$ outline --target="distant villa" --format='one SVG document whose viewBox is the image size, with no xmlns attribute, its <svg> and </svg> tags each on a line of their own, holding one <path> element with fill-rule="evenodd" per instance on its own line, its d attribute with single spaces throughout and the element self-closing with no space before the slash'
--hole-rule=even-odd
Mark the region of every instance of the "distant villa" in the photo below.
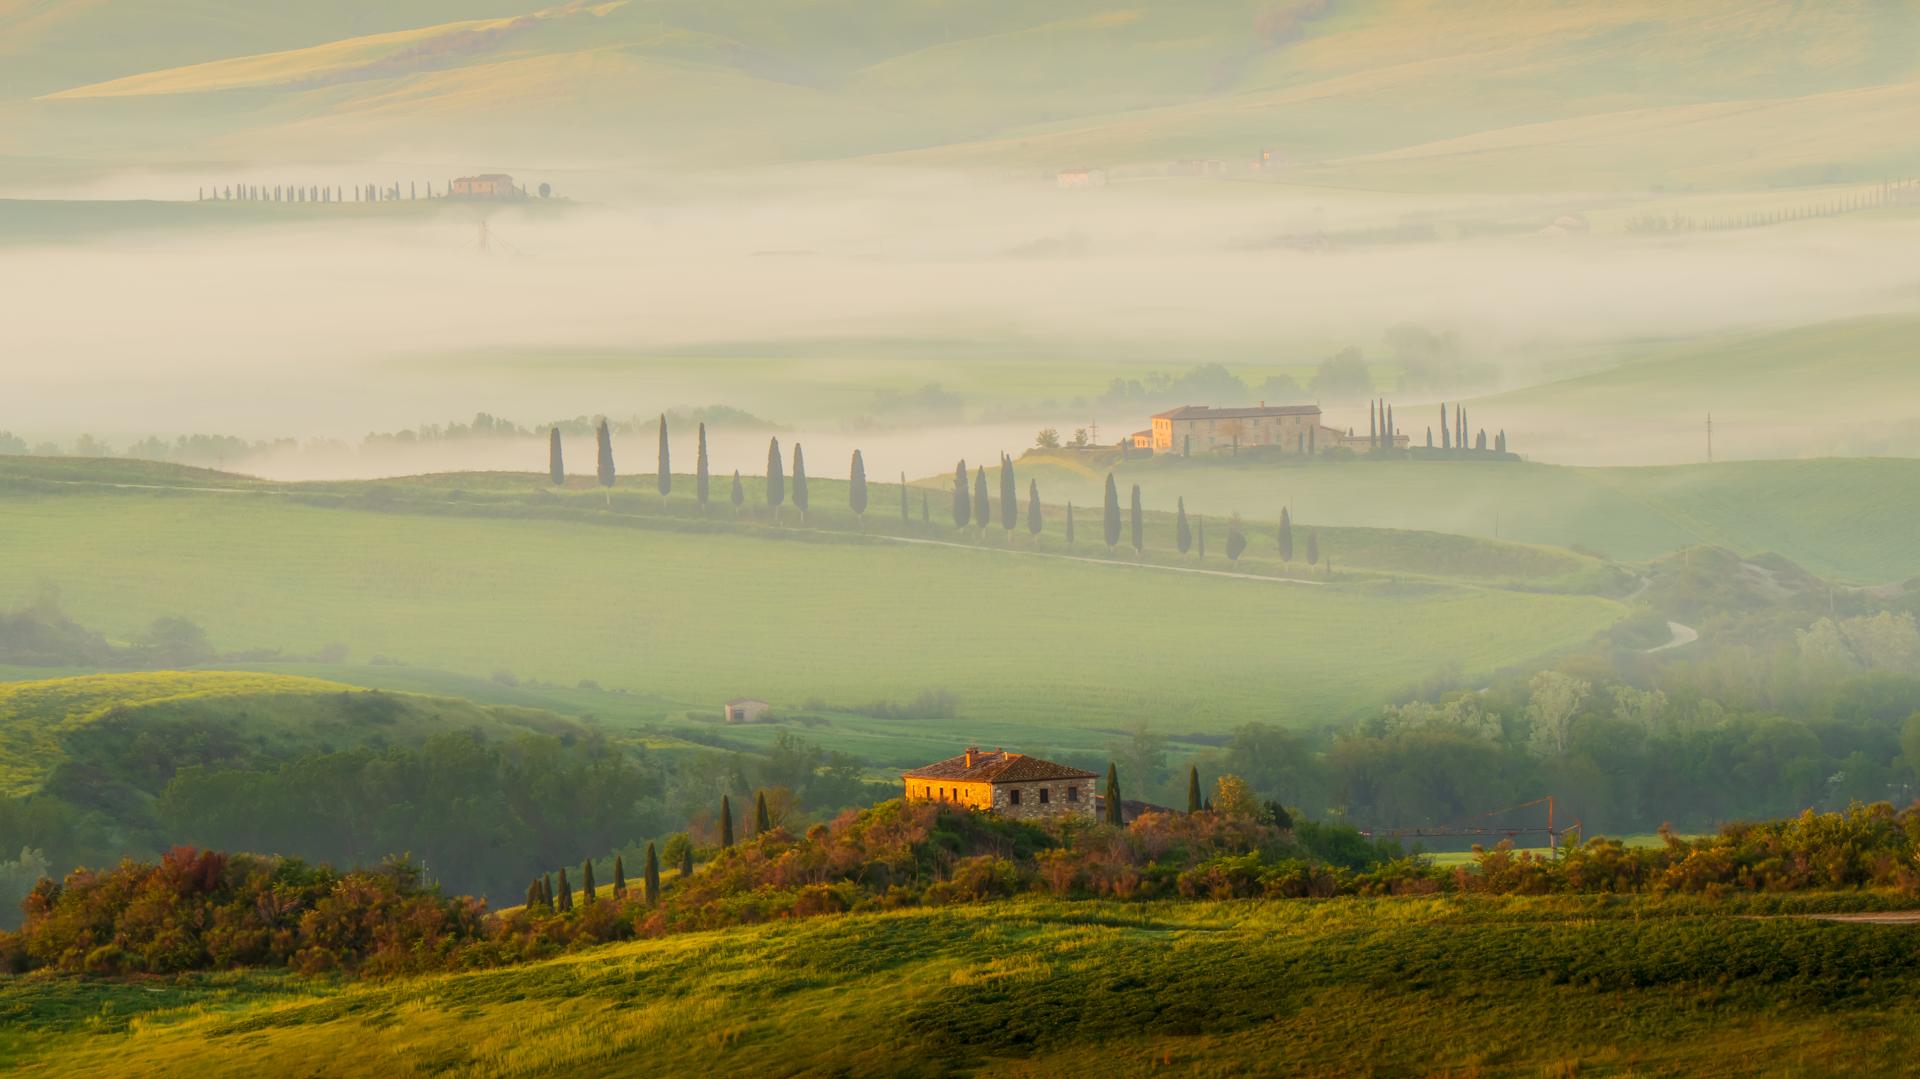
<svg viewBox="0 0 1920 1079">
<path fill-rule="evenodd" d="M 909 802 L 939 802 L 973 808 L 1022 819 L 1096 816 L 1095 774 L 1030 756 L 996 749 L 987 753 L 971 746 L 961 755 L 903 773 L 904 795 Z"/>
<path fill-rule="evenodd" d="M 1133 448 L 1164 452 L 1211 452 L 1260 446 L 1277 447 L 1283 453 L 1313 454 L 1335 447 L 1364 451 L 1371 448 L 1370 437 L 1323 424 L 1321 409 L 1316 405 L 1268 406 L 1263 402 L 1257 407 L 1184 406 L 1154 415 L 1149 429 L 1133 433 L 1130 440 Z M 1397 432 L 1393 437 L 1394 449 L 1407 449 L 1410 436 Z"/>
</svg>

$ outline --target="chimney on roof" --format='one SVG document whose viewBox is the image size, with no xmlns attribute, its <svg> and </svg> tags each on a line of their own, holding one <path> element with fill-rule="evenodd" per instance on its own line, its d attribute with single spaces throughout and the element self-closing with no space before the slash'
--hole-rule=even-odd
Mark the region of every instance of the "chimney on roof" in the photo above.
<svg viewBox="0 0 1920 1079">
<path fill-rule="evenodd" d="M 965 765 L 969 770 L 975 766 L 976 755 L 979 753 L 977 747 L 968 747 L 965 753 Z"/>
<path fill-rule="evenodd" d="M 1263 399 L 1259 402 L 1259 406 L 1262 410 L 1266 407 Z"/>
</svg>

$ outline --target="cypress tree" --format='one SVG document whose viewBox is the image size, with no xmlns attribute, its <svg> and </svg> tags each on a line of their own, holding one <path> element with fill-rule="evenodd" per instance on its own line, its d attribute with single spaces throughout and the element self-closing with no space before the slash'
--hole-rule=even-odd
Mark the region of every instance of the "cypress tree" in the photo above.
<svg viewBox="0 0 1920 1079">
<path fill-rule="evenodd" d="M 1319 560 L 1319 552 L 1316 532 L 1310 531 L 1307 539 L 1306 556 L 1310 565 L 1317 565 Z"/>
<path fill-rule="evenodd" d="M 610 429 L 606 420 L 602 417 L 597 428 L 597 478 L 600 485 L 607 490 L 607 502 L 610 507 L 610 489 L 615 483 L 615 469 L 611 441 Z"/>
<path fill-rule="evenodd" d="M 793 502 L 800 511 L 803 525 L 806 525 L 808 508 L 808 493 L 803 451 L 801 445 L 796 442 L 793 455 Z"/>
<path fill-rule="evenodd" d="M 564 486 L 565 480 L 561 434 L 559 428 L 556 426 L 550 429 L 550 476 L 551 484 L 557 487 Z"/>
<path fill-rule="evenodd" d="M 1176 545 L 1180 554 L 1184 555 L 1188 553 L 1192 545 L 1193 538 L 1192 531 L 1184 506 L 1184 498 L 1180 497 L 1177 501 L 1176 540 Z"/>
<path fill-rule="evenodd" d="M 1190 766 L 1188 793 L 1188 814 L 1200 813 L 1203 804 L 1199 778 L 1196 766 Z"/>
<path fill-rule="evenodd" d="M 952 496 L 952 513 L 956 529 L 965 529 L 971 520 L 971 502 L 968 490 L 968 482 L 964 459 L 956 465 Z"/>
<path fill-rule="evenodd" d="M 1377 401 L 1370 401 L 1370 411 L 1369 446 L 1370 450 L 1378 451 L 1380 445 L 1379 438 L 1379 424 L 1378 405 Z"/>
<path fill-rule="evenodd" d="M 864 516 L 868 503 L 868 495 L 866 474 L 861 451 L 857 449 L 852 453 L 850 472 L 849 495 L 849 505 L 864 528 Z"/>
<path fill-rule="evenodd" d="M 903 470 L 900 475 L 900 518 L 903 523 L 909 523 L 908 485 Z"/>
<path fill-rule="evenodd" d="M 771 830 L 772 825 L 764 790 L 757 792 L 755 816 L 755 836 L 761 835 Z"/>
<path fill-rule="evenodd" d="M 545 874 L 541 879 L 543 902 L 551 911 L 556 909 L 555 891 L 551 874 Z"/>
<path fill-rule="evenodd" d="M 766 496 L 769 507 L 773 510 L 777 520 L 778 510 L 785 500 L 784 465 L 777 437 L 770 438 L 766 477 Z"/>
<path fill-rule="evenodd" d="M 1009 455 L 1002 453 L 999 480 L 1001 508 L 1001 523 L 1010 546 L 1012 534 L 1019 520 L 1019 511 L 1016 480 L 1013 463 Z"/>
<path fill-rule="evenodd" d="M 564 913 L 573 911 L 572 889 L 567 877 L 566 870 L 563 866 L 559 871 L 558 892 L 558 910 Z"/>
<path fill-rule="evenodd" d="M 1106 779 L 1105 800 L 1105 816 L 1107 824 L 1117 826 L 1124 824 L 1123 810 L 1116 765 L 1111 761 Z"/>
<path fill-rule="evenodd" d="M 1475 441 L 1475 449 L 1479 451 L 1485 451 L 1487 448 L 1487 441 L 1485 429 L 1480 429 L 1477 433 Z"/>
<path fill-rule="evenodd" d="M 1121 531 L 1121 519 L 1116 484 L 1113 476 L 1110 472 L 1106 480 L 1103 525 L 1103 535 L 1110 555 L 1114 553 L 1120 539 Z"/>
<path fill-rule="evenodd" d="M 660 891 L 660 870 L 654 844 L 649 842 L 646 851 L 644 871 L 645 900 L 650 907 L 658 903 Z"/>
<path fill-rule="evenodd" d="M 1229 560 L 1237 567 L 1237 562 L 1244 552 L 1246 545 L 1243 526 L 1239 516 L 1236 512 L 1230 517 L 1226 553 Z"/>
<path fill-rule="evenodd" d="M 1430 450 L 1434 448 L 1433 437 L 1433 429 L 1430 424 L 1426 429 L 1425 448 Z"/>
<path fill-rule="evenodd" d="M 1066 506 L 1065 527 L 1065 538 L 1069 551 L 1073 548 L 1075 539 L 1074 532 L 1074 508 L 1070 501 Z"/>
<path fill-rule="evenodd" d="M 734 844 L 734 838 L 733 821 L 730 806 L 729 796 L 723 795 L 720 815 L 721 835 L 721 844 L 723 848 L 730 847 Z"/>
<path fill-rule="evenodd" d="M 1384 427 L 1385 441 L 1385 448 L 1389 450 L 1397 449 L 1395 437 L 1395 425 L 1391 405 L 1387 404 L 1385 408 L 1385 423 Z"/>
<path fill-rule="evenodd" d="M 1451 450 L 1451 429 L 1447 413 L 1447 407 L 1443 402 L 1440 406 L 1440 413 L 1441 449 L 1446 450 Z"/>
<path fill-rule="evenodd" d="M 660 413 L 660 473 L 658 482 L 662 499 L 674 491 L 674 463 L 672 463 L 672 455 L 666 448 L 666 413 Z"/>
<path fill-rule="evenodd" d="M 542 896 L 539 880 L 530 881 L 525 894 L 524 905 L 531 914 L 540 904 Z"/>
<path fill-rule="evenodd" d="M 974 520 L 984 539 L 985 529 L 992 524 L 991 508 L 989 500 L 987 484 L 983 466 L 977 466 L 974 485 L 973 514 Z"/>
<path fill-rule="evenodd" d="M 1141 490 L 1139 484 L 1133 484 L 1131 492 L 1130 515 L 1130 538 L 1137 557 L 1143 555 L 1144 547 L 1143 516 Z"/>
<path fill-rule="evenodd" d="M 694 871 L 694 856 L 692 844 L 690 842 L 682 847 L 682 855 L 679 870 L 679 876 L 683 879 L 690 877 Z"/>
<path fill-rule="evenodd" d="M 626 892 L 626 882 L 622 857 L 617 853 L 613 868 L 614 875 L 613 882 L 613 894 L 616 899 L 623 898 Z"/>
<path fill-rule="evenodd" d="M 1043 524 L 1041 507 L 1038 499 L 1037 480 L 1030 480 L 1027 513 L 1027 527 L 1030 534 L 1036 539 L 1042 530 Z"/>
<path fill-rule="evenodd" d="M 699 423 L 697 431 L 696 485 L 696 498 L 703 515 L 709 503 L 710 487 L 709 461 L 706 428 L 704 423 Z"/>
<path fill-rule="evenodd" d="M 582 896 L 583 902 L 590 905 L 595 899 L 597 890 L 592 861 L 589 859 L 582 862 Z"/>
<path fill-rule="evenodd" d="M 1292 527 L 1289 510 L 1283 507 L 1278 530 L 1278 549 L 1284 563 L 1290 563 L 1294 554 Z"/>
<path fill-rule="evenodd" d="M 737 518 L 745 499 L 743 483 L 739 471 L 735 470 L 733 474 L 730 495 L 730 502 Z"/>
</svg>

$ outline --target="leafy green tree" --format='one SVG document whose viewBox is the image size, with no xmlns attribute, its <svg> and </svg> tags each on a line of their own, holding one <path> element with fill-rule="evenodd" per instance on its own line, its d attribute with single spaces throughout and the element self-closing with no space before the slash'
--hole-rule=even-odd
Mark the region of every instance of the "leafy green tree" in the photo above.
<svg viewBox="0 0 1920 1079">
<path fill-rule="evenodd" d="M 1236 566 L 1246 547 L 1243 524 L 1239 516 L 1236 512 L 1230 517 L 1228 538 L 1226 548 L 1226 554 L 1230 562 Z"/>
<path fill-rule="evenodd" d="M 786 495 L 784 465 L 777 437 L 771 437 L 768 453 L 766 477 L 766 499 L 769 507 L 777 517 L 779 508 L 784 504 Z"/>
<path fill-rule="evenodd" d="M 1116 484 L 1111 472 L 1106 479 L 1103 531 L 1105 541 L 1111 556 L 1117 547 L 1121 534 L 1121 517 Z"/>
<path fill-rule="evenodd" d="M 769 810 L 764 789 L 757 792 L 755 816 L 755 836 L 760 835 L 770 831 L 772 827 Z"/>
<path fill-rule="evenodd" d="M 670 495 L 672 484 L 668 423 L 666 416 L 662 413 L 659 420 L 658 437 L 657 488 L 663 499 Z"/>
<path fill-rule="evenodd" d="M 852 453 L 849 488 L 849 506 L 864 525 L 864 516 L 868 503 L 867 479 L 861 451 L 857 449 Z"/>
<path fill-rule="evenodd" d="M 644 869 L 645 902 L 650 906 L 657 905 L 659 898 L 661 885 L 660 880 L 660 869 L 654 843 L 649 842 L 646 851 Z"/>
<path fill-rule="evenodd" d="M 696 487 L 696 500 L 704 514 L 709 503 L 710 489 L 710 474 L 706 427 L 704 423 L 699 423 L 697 431 Z"/>
<path fill-rule="evenodd" d="M 1310 531 L 1307 540 L 1306 557 L 1310 566 L 1318 564 L 1320 556 L 1317 540 L 1317 532 Z"/>
<path fill-rule="evenodd" d="M 1110 762 L 1105 784 L 1105 816 L 1107 824 L 1117 826 L 1124 824 L 1124 817 L 1120 789 L 1117 777 L 1117 766 Z"/>
<path fill-rule="evenodd" d="M 1905 722 L 1902 728 L 1899 743 L 1904 760 L 1909 770 L 1920 780 L 1920 711 L 1915 711 Z"/>
<path fill-rule="evenodd" d="M 559 487 L 565 485 L 565 473 L 563 457 L 561 433 L 559 427 L 555 426 L 550 431 L 550 479 L 553 486 Z"/>
<path fill-rule="evenodd" d="M 1190 766 L 1188 792 L 1188 813 L 1193 814 L 1201 811 L 1203 802 L 1197 766 Z"/>
<path fill-rule="evenodd" d="M 1030 534 L 1037 539 L 1043 528 L 1042 513 L 1037 490 L 1037 480 L 1030 480 L 1027 513 L 1027 527 Z"/>
<path fill-rule="evenodd" d="M 1193 541 L 1192 531 L 1184 505 L 1184 498 L 1177 498 L 1176 538 L 1176 545 L 1179 553 L 1185 555 L 1190 551 Z"/>
<path fill-rule="evenodd" d="M 802 524 L 806 524 L 808 507 L 808 493 L 803 451 L 801 445 L 795 442 L 793 458 L 793 501 L 801 514 Z"/>
<path fill-rule="evenodd" d="M 1013 532 L 1019 520 L 1019 511 L 1016 481 L 1013 462 L 1009 455 L 1002 453 L 999 476 L 1001 523 L 1010 546 Z"/>
<path fill-rule="evenodd" d="M 973 518 L 984 539 L 985 531 L 993 523 L 984 466 L 977 466 L 974 487 Z"/>
<path fill-rule="evenodd" d="M 737 517 L 745 501 L 744 487 L 739 471 L 735 470 L 733 474 L 730 495 L 730 502 Z"/>
<path fill-rule="evenodd" d="M 573 911 L 572 889 L 566 874 L 566 870 L 563 866 L 559 871 L 558 896 L 557 910 L 564 913 Z"/>
<path fill-rule="evenodd" d="M 723 795 L 720 813 L 721 842 L 722 848 L 728 848 L 734 845 L 734 831 L 729 796 Z"/>
<path fill-rule="evenodd" d="M 1134 484 L 1131 491 L 1130 516 L 1130 538 L 1137 557 L 1143 555 L 1144 545 L 1143 513 L 1141 489 L 1139 485 Z"/>
<path fill-rule="evenodd" d="M 1289 510 L 1283 506 L 1278 529 L 1278 549 L 1284 563 L 1290 563 L 1294 555 L 1294 548 L 1291 519 Z"/>
<path fill-rule="evenodd" d="M 590 904 L 595 900 L 597 889 L 591 858 L 583 861 L 582 870 L 582 896 L 583 902 Z"/>
<path fill-rule="evenodd" d="M 610 506 L 610 489 L 615 483 L 615 470 L 610 431 L 607 421 L 602 417 L 597 427 L 597 477 L 599 485 L 609 490 L 607 497 Z"/>
<path fill-rule="evenodd" d="M 613 894 L 616 899 L 624 897 L 626 890 L 626 881 L 622 856 L 616 854 L 613 870 L 614 875 L 613 882 Z"/>
<path fill-rule="evenodd" d="M 956 529 L 965 529 L 971 521 L 971 502 L 968 489 L 968 477 L 964 459 L 957 464 L 954 477 L 952 511 Z"/>
</svg>

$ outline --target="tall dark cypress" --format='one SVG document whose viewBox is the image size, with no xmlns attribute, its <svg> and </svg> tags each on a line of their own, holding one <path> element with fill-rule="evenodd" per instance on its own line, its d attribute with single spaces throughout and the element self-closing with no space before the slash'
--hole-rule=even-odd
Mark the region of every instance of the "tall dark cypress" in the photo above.
<svg viewBox="0 0 1920 1079">
<path fill-rule="evenodd" d="M 663 499 L 670 495 L 672 484 L 668 425 L 666 415 L 662 413 L 659 420 L 657 475 L 657 488 Z"/>
<path fill-rule="evenodd" d="M 734 511 L 737 516 L 745 500 L 744 488 L 741 476 L 737 469 L 733 474 L 730 495 L 730 501 Z"/>
<path fill-rule="evenodd" d="M 1009 455 L 1002 453 L 999 477 L 1001 522 L 1010 544 L 1013 531 L 1019 519 L 1017 488 L 1013 462 Z"/>
<path fill-rule="evenodd" d="M 649 842 L 646 851 L 644 869 L 645 901 L 650 907 L 658 903 L 660 892 L 660 870 L 654 843 Z"/>
<path fill-rule="evenodd" d="M 973 508 L 973 517 L 984 539 L 985 530 L 993 523 L 984 466 L 977 466 L 974 487 Z"/>
<path fill-rule="evenodd" d="M 565 472 L 563 458 L 561 433 L 559 428 L 556 426 L 550 429 L 550 479 L 553 486 L 565 486 Z"/>
<path fill-rule="evenodd" d="M 541 879 L 543 902 L 549 910 L 557 910 L 556 901 L 556 895 L 552 874 L 545 874 Z"/>
<path fill-rule="evenodd" d="M 571 912 L 573 908 L 572 895 L 572 889 L 566 874 L 566 870 L 563 866 L 559 871 L 557 905 L 557 910 L 561 912 Z"/>
<path fill-rule="evenodd" d="M 1278 549 L 1284 563 L 1290 563 L 1294 553 L 1292 526 L 1289 510 L 1283 507 L 1278 530 Z"/>
<path fill-rule="evenodd" d="M 622 856 L 617 854 L 615 860 L 613 868 L 614 875 L 613 882 L 613 894 L 616 899 L 623 898 L 626 892 L 626 881 Z"/>
<path fill-rule="evenodd" d="M 952 512 L 955 528 L 965 529 L 971 521 L 971 501 L 968 488 L 968 477 L 964 459 L 956 465 L 952 495 Z"/>
<path fill-rule="evenodd" d="M 1228 537 L 1226 547 L 1226 554 L 1230 562 L 1237 566 L 1237 562 L 1244 552 L 1246 545 L 1243 525 L 1240 516 L 1236 513 L 1230 516 Z"/>
<path fill-rule="evenodd" d="M 1451 431 L 1446 403 L 1439 405 L 1440 413 L 1441 449 L 1451 449 Z"/>
<path fill-rule="evenodd" d="M 730 807 L 730 800 L 728 796 L 723 795 L 720 814 L 721 842 L 722 847 L 731 847 L 734 843 L 734 837 L 733 820 Z"/>
<path fill-rule="evenodd" d="M 793 487 L 793 500 L 801 515 L 803 526 L 806 522 L 808 509 L 808 492 L 803 451 L 801 445 L 796 442 L 794 446 L 792 483 Z"/>
<path fill-rule="evenodd" d="M 868 505 L 868 494 L 866 473 L 861 451 L 857 449 L 852 454 L 850 471 L 849 492 L 849 506 L 858 518 L 864 523 L 864 514 Z"/>
<path fill-rule="evenodd" d="M 1379 426 L 1378 405 L 1377 401 L 1370 401 L 1370 411 L 1369 446 L 1370 450 L 1377 450 L 1379 446 Z"/>
<path fill-rule="evenodd" d="M 698 426 L 697 443 L 696 476 L 696 499 L 703 513 L 709 504 L 710 486 L 709 462 L 706 427 L 701 422 Z"/>
<path fill-rule="evenodd" d="M 599 485 L 608 489 L 607 498 L 610 506 L 610 489 L 615 483 L 615 470 L 609 425 L 603 417 L 599 423 L 596 431 L 597 443 L 597 477 Z"/>
<path fill-rule="evenodd" d="M 1384 448 L 1391 450 L 1397 449 L 1395 437 L 1395 427 L 1391 405 L 1387 404 L 1385 408 L 1385 418 L 1384 431 L 1385 439 Z"/>
<path fill-rule="evenodd" d="M 679 868 L 679 876 L 683 879 L 690 877 L 694 871 L 694 854 L 692 844 L 689 842 L 682 847 L 682 853 Z"/>
<path fill-rule="evenodd" d="M 589 859 L 582 862 L 582 896 L 583 902 L 590 905 L 595 899 L 597 890 L 592 861 Z"/>
<path fill-rule="evenodd" d="M 1110 473 L 1106 479 L 1103 525 L 1103 535 L 1111 556 L 1117 546 L 1121 535 L 1121 516 L 1114 476 Z"/>
<path fill-rule="evenodd" d="M 1125 822 L 1116 765 L 1111 761 L 1106 779 L 1105 800 L 1105 820 L 1110 825 L 1119 826 Z"/>
<path fill-rule="evenodd" d="M 1188 814 L 1201 812 L 1203 803 L 1197 766 L 1190 766 L 1188 793 Z"/>
<path fill-rule="evenodd" d="M 1309 565 L 1317 565 L 1319 561 L 1319 551 L 1316 532 L 1310 531 L 1307 539 L 1306 550 L 1306 557 Z"/>
<path fill-rule="evenodd" d="M 757 792 L 755 816 L 755 836 L 761 835 L 772 829 L 772 824 L 764 790 Z"/>
<path fill-rule="evenodd" d="M 784 464 L 777 437 L 770 438 L 766 476 L 766 497 L 768 506 L 777 514 L 779 509 L 785 502 Z"/>
<path fill-rule="evenodd" d="M 1037 480 L 1030 480 L 1027 513 L 1027 527 L 1030 535 L 1037 539 L 1042 530 L 1043 525 L 1041 508 L 1038 496 Z"/>
<path fill-rule="evenodd" d="M 1143 554 L 1144 545 L 1143 515 L 1141 489 L 1138 484 L 1134 484 L 1131 491 L 1130 514 L 1130 538 L 1137 557 Z"/>
<path fill-rule="evenodd" d="M 1192 530 L 1184 506 L 1184 498 L 1177 498 L 1176 536 L 1176 545 L 1180 554 L 1185 555 L 1191 549 L 1193 538 Z"/>
<path fill-rule="evenodd" d="M 1430 450 L 1434 448 L 1433 435 L 1433 429 L 1430 424 L 1426 429 L 1425 440 L 1425 448 Z"/>
<path fill-rule="evenodd" d="M 539 906 L 542 898 L 540 884 L 537 879 L 530 881 L 524 899 L 524 905 L 530 914 Z"/>
</svg>

